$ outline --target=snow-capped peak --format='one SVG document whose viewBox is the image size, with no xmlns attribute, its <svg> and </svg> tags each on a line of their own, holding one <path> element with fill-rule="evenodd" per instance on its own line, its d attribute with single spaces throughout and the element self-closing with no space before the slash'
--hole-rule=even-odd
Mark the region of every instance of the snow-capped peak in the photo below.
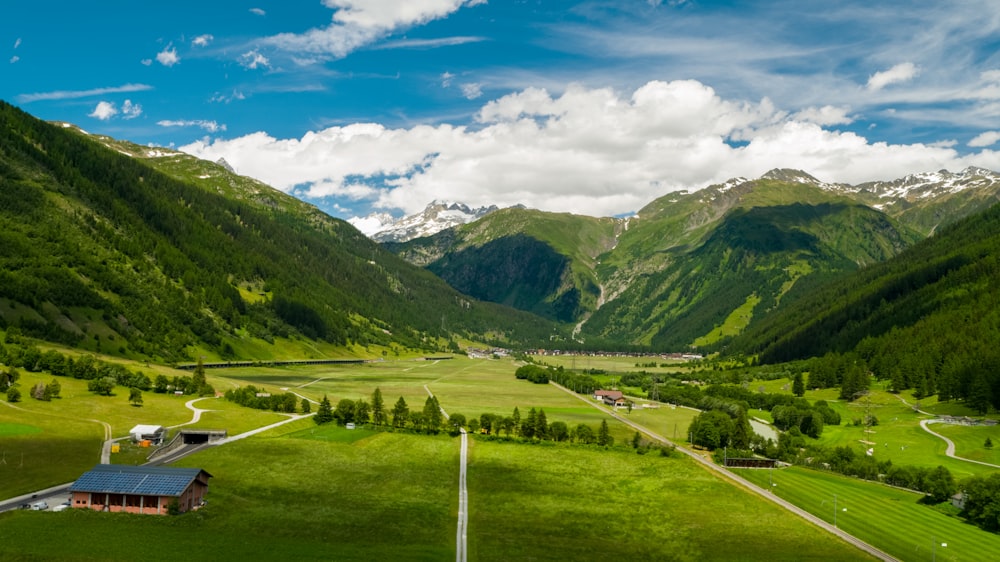
<svg viewBox="0 0 1000 562">
<path fill-rule="evenodd" d="M 355 217 L 347 221 L 377 242 L 403 242 L 416 238 L 432 235 L 448 228 L 471 222 L 498 209 L 495 205 L 473 209 L 463 203 L 441 200 L 434 200 L 422 212 L 396 219 L 387 213 L 374 213 L 366 217 Z"/>
</svg>

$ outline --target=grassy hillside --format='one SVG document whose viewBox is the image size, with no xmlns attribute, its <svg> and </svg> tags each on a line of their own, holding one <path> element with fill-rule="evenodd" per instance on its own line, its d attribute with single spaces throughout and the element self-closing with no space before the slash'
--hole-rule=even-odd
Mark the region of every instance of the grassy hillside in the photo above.
<svg viewBox="0 0 1000 562">
<path fill-rule="evenodd" d="M 374 244 L 354 228 L 268 187 L 242 180 L 218 166 L 197 163 L 191 157 L 161 156 L 154 161 L 172 175 L 150 168 L 144 160 L 120 153 L 139 150 L 133 145 L 108 147 L 68 128 L 45 124 L 7 104 L 0 105 L 0 247 L 0 325 L 30 336 L 97 351 L 174 360 L 192 357 L 194 350 L 216 357 L 267 357 L 273 342 L 290 339 L 318 342 L 328 353 L 338 346 L 380 344 L 432 349 L 455 333 L 481 339 L 546 339 L 552 328 L 534 316 L 466 298 L 429 273 L 409 265 Z"/>
</svg>

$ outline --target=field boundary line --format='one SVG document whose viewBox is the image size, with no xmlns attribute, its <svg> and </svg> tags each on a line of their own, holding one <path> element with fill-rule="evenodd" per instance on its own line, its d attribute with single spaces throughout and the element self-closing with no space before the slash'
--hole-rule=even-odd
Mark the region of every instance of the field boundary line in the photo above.
<svg viewBox="0 0 1000 562">
<path fill-rule="evenodd" d="M 838 528 L 798 506 L 773 494 L 717 465 L 713 462 L 684 447 L 680 447 L 667 438 L 661 436 L 638 424 L 602 407 L 583 396 L 550 380 L 550 384 L 603 412 L 658 441 L 672 446 L 695 460 L 705 468 L 729 482 L 770 501 L 824 530 L 839 537 L 848 543 L 882 560 L 889 562 L 899 562 L 898 559 L 860 539 Z"/>
</svg>

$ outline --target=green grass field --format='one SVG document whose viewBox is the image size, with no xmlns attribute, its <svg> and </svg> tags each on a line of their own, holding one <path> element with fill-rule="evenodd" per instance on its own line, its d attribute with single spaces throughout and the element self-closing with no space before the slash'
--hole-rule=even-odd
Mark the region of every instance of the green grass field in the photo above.
<svg viewBox="0 0 1000 562">
<path fill-rule="evenodd" d="M 625 450 L 601 452 L 587 449 L 520 445 L 476 441 L 472 447 L 469 471 L 470 491 L 470 558 L 478 560 L 604 560 L 608 559 L 671 560 L 864 560 L 862 553 L 766 501 L 720 480 L 687 458 L 666 458 L 652 454 L 641 456 Z"/>
<path fill-rule="evenodd" d="M 971 426 L 940 424 L 934 424 L 930 426 L 933 431 L 951 439 L 956 445 L 955 455 L 962 457 L 983 462 L 1000 465 L 1000 425 L 992 426 Z M 984 443 L 988 437 L 994 445 L 990 448 L 985 448 Z"/>
<path fill-rule="evenodd" d="M 938 542 L 937 560 L 993 560 L 1000 551 L 1000 536 L 986 532 L 955 517 L 949 516 L 935 509 L 918 503 L 923 495 L 882 485 L 845 477 L 834 474 L 793 467 L 773 471 L 748 469 L 733 471 L 766 489 L 773 479 L 775 494 L 832 523 L 834 516 L 834 494 L 837 500 L 837 523 L 838 527 L 900 559 L 910 561 L 931 560 L 933 543 Z M 947 543 L 947 547 L 941 547 L 940 543 Z"/>
<path fill-rule="evenodd" d="M 13 512 L 0 516 L 0 558 L 7 560 L 176 560 L 182 550 L 184 560 L 442 560 L 454 557 L 458 441 L 444 436 L 432 437 L 388 433 L 352 432 L 334 426 L 314 427 L 272 438 L 257 437 L 210 449 L 178 464 L 203 468 L 212 474 L 207 508 L 176 518 L 74 511 L 58 513 Z"/>
<path fill-rule="evenodd" d="M 203 468 L 213 474 L 207 508 L 175 518 L 71 511 L 60 513 L 11 512 L 0 517 L 0 559 L 175 560 L 178 550 L 163 545 L 184 545 L 184 559 L 439 560 L 454 558 L 457 499 L 458 439 L 376 432 L 315 425 L 269 437 L 257 437 L 207 450 L 178 464 Z M 762 559 L 773 560 L 854 560 L 863 558 L 858 551 L 772 505 L 718 479 L 684 458 L 636 455 L 633 451 L 472 441 L 469 475 L 471 508 L 469 538 L 471 560 L 605 560 L 611 544 L 618 558 L 704 560 Z"/>
<path fill-rule="evenodd" d="M 214 374 L 226 381 L 216 388 L 228 388 L 234 385 L 251 384 L 264 387 L 273 392 L 293 391 L 318 401 L 326 394 L 335 406 L 341 398 L 370 400 L 375 387 L 380 387 L 387 409 L 402 395 L 411 410 L 421 408 L 428 396 L 425 386 L 432 391 L 448 414 L 460 413 L 469 418 L 485 414 L 511 415 L 516 406 L 525 417 L 531 407 L 545 410 L 548 422 L 563 421 L 572 428 L 581 422 L 597 428 L 603 419 L 608 419 L 612 434 L 618 440 L 630 438 L 634 431 L 551 385 L 538 385 L 513 377 L 517 366 L 512 360 L 482 360 L 457 356 L 453 359 L 441 361 L 411 360 L 377 362 L 358 365 L 331 365 L 245 368 L 218 370 Z"/>
</svg>

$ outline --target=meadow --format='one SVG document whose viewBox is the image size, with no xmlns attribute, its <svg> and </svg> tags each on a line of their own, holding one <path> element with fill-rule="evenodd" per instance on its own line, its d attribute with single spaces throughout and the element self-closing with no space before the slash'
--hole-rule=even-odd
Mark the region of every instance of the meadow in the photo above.
<svg viewBox="0 0 1000 562">
<path fill-rule="evenodd" d="M 946 504 L 942 507 L 931 507 L 918 503 L 923 496 L 917 493 L 829 473 L 795 467 L 773 470 L 740 469 L 733 472 L 766 489 L 771 485 L 774 493 L 830 523 L 834 521 L 834 497 L 836 496 L 837 526 L 855 536 L 902 560 L 931 560 L 937 543 L 936 556 L 937 560 L 992 560 L 1000 550 L 1000 536 L 983 531 L 953 515 L 959 511 Z"/>
<path fill-rule="evenodd" d="M 380 388 L 387 409 L 391 409 L 399 397 L 403 397 L 411 410 L 422 408 L 430 390 L 449 414 L 460 413 L 471 419 L 485 413 L 509 416 L 517 406 L 523 419 L 531 408 L 544 409 L 549 422 L 562 421 L 572 428 L 581 423 L 590 425 L 595 429 L 606 418 L 615 440 L 630 439 L 634 431 L 570 395 L 550 385 L 538 385 L 513 377 L 518 364 L 510 360 L 471 359 L 457 355 L 454 359 L 430 361 L 421 359 L 377 362 L 363 364 L 244 368 L 218 370 L 214 374 L 229 381 L 217 388 L 248 384 L 263 387 L 272 392 L 292 391 L 317 401 L 327 395 L 334 407 L 341 398 L 370 400 L 374 389 Z"/>
<path fill-rule="evenodd" d="M 176 518 L 70 511 L 59 513 L 13 512 L 0 516 L 0 557 L 6 559 L 143 560 L 175 560 L 179 552 L 162 545 L 183 545 L 184 559 L 439 560 L 454 558 L 459 446 L 457 438 L 343 429 L 336 426 L 293 427 L 310 421 L 304 420 L 256 437 L 206 450 L 177 464 L 203 468 L 213 475 L 207 507 Z M 470 455 L 470 558 L 476 560 L 605 560 L 611 547 L 617 557 L 648 559 L 719 560 L 750 558 L 777 560 L 857 560 L 863 556 L 852 547 L 707 472 L 686 458 L 636 454 L 631 449 L 522 444 L 473 440 Z"/>
</svg>

